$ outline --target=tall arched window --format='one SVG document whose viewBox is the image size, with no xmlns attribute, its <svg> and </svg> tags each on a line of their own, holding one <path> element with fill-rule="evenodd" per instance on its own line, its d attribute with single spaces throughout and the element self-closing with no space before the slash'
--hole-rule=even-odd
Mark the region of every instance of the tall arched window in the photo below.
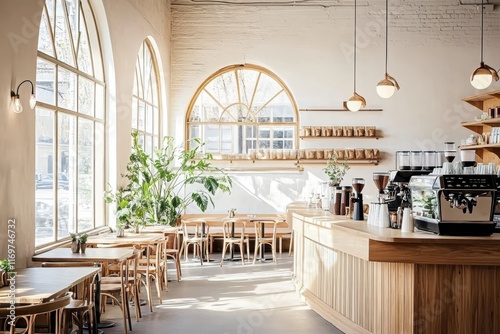
<svg viewBox="0 0 500 334">
<path fill-rule="evenodd" d="M 145 39 L 141 46 L 137 58 L 135 69 L 132 106 L 132 129 L 139 132 L 139 142 L 144 148 L 145 152 L 151 154 L 158 147 L 159 141 L 159 77 L 157 68 L 157 64 L 153 49 L 149 41 Z"/>
<path fill-rule="evenodd" d="M 230 154 L 240 154 L 247 155 L 251 149 L 292 149 L 297 147 L 297 107 L 290 92 L 283 82 L 273 73 L 257 65 L 244 64 L 226 67 L 220 70 L 207 79 L 197 91 L 188 108 L 187 115 L 187 138 L 199 138 L 206 144 L 204 148 L 205 152 L 217 155 Z"/>
<path fill-rule="evenodd" d="M 103 197 L 105 177 L 104 149 L 105 145 L 105 87 L 102 55 L 94 15 L 88 0 L 46 0 L 42 14 L 39 37 L 37 66 L 36 89 L 37 102 L 36 113 L 36 157 L 35 194 L 36 246 L 46 244 L 67 237 L 69 233 L 83 231 L 104 225 L 104 204 Z"/>
</svg>

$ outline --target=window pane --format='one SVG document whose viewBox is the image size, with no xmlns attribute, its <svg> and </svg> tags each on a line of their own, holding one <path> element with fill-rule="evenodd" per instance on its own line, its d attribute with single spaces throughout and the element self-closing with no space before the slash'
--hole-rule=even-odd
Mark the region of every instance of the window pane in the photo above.
<svg viewBox="0 0 500 334">
<path fill-rule="evenodd" d="M 58 166 L 57 170 L 58 178 L 58 235 L 65 238 L 69 233 L 77 231 L 76 224 L 76 194 L 75 189 L 77 172 L 76 167 L 77 148 L 76 143 L 76 117 L 60 113 L 58 119 L 58 134 L 59 138 L 58 147 Z"/>
<path fill-rule="evenodd" d="M 80 76 L 79 79 L 79 83 L 78 104 L 79 102 L 78 108 L 78 112 L 88 115 L 94 116 L 94 89 L 95 83 L 85 78 Z"/>
<path fill-rule="evenodd" d="M 52 40 L 51 35 L 52 35 L 51 30 L 47 16 L 45 10 L 44 10 L 42 14 L 38 44 L 38 50 L 48 55 L 53 56 L 54 56 L 54 53 Z"/>
<path fill-rule="evenodd" d="M 64 69 L 60 67 L 58 69 L 58 106 L 71 110 L 76 111 L 76 74 Z"/>
<path fill-rule="evenodd" d="M 138 129 L 137 119 L 138 113 L 138 103 L 137 98 L 133 97 L 132 102 L 132 107 L 131 114 L 132 120 L 132 129 Z"/>
<path fill-rule="evenodd" d="M 97 227 L 105 225 L 105 216 L 104 209 L 105 207 L 103 194 L 105 190 L 105 151 L 105 128 L 103 123 L 95 123 L 95 143 L 94 147 L 95 153 L 94 164 L 93 162 L 94 170 L 94 208 L 95 226 Z"/>
<path fill-rule="evenodd" d="M 77 56 L 78 64 L 78 69 L 92 76 L 93 74 L 92 62 L 90 49 L 90 45 L 87 34 L 87 28 L 84 20 L 82 16 L 80 22 L 81 26 L 80 31 L 81 32 L 80 37 L 80 43 L 78 47 L 78 58 Z"/>
<path fill-rule="evenodd" d="M 104 119 L 105 102 L 104 93 L 104 86 L 100 85 L 101 84 L 96 84 L 95 86 L 96 90 L 95 103 L 95 117 L 100 119 Z"/>
<path fill-rule="evenodd" d="M 153 110 L 151 105 L 147 103 L 146 108 L 146 132 L 148 133 L 152 133 L 153 131 L 153 120 L 154 122 L 153 115 Z"/>
<path fill-rule="evenodd" d="M 155 107 L 153 113 L 154 118 L 153 121 L 153 134 L 158 135 L 159 133 L 159 125 L 160 127 L 159 118 L 159 112 L 158 108 Z"/>
<path fill-rule="evenodd" d="M 93 125 L 92 121 L 81 118 L 78 121 L 79 130 L 78 128 L 78 230 L 81 231 L 87 230 L 93 228 L 93 195 L 94 191 L 93 186 L 94 182 L 93 177 L 94 166 L 93 155 L 94 140 Z"/>
<path fill-rule="evenodd" d="M 143 101 L 139 101 L 138 108 L 138 128 L 140 131 L 144 131 L 145 127 L 145 105 Z"/>
<path fill-rule="evenodd" d="M 58 60 L 70 65 L 75 66 L 71 37 L 66 14 L 63 8 L 64 2 L 61 0 L 56 0 L 56 6 L 55 41 L 57 56 Z"/>
<path fill-rule="evenodd" d="M 54 138 L 55 134 L 54 129 L 54 121 L 55 119 L 53 111 L 36 107 L 36 118 L 35 135 L 36 139 L 35 154 L 35 166 L 36 170 L 35 179 L 35 231 L 36 245 L 44 244 L 55 240 L 54 229 L 54 219 L 55 213 L 54 208 L 55 198 L 53 174 L 54 176 L 54 167 L 55 147 Z"/>
<path fill-rule="evenodd" d="M 36 89 L 36 95 L 37 101 L 44 102 L 55 106 L 55 65 L 39 58 L 37 60 L 37 66 Z"/>
</svg>

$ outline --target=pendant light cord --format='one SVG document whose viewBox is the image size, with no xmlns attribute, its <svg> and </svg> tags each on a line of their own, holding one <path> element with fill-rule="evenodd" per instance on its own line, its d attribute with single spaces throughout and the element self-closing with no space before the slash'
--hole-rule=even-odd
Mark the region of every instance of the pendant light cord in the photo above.
<svg viewBox="0 0 500 334">
<path fill-rule="evenodd" d="M 483 42 L 484 24 L 484 0 L 482 0 L 481 7 L 481 46 L 480 50 L 481 56 L 481 64 L 483 61 Z"/>
<path fill-rule="evenodd" d="M 386 50 L 385 68 L 385 72 L 387 75 L 388 71 L 388 0 L 386 0 L 386 37 L 386 46 L 385 44 Z"/>
<path fill-rule="evenodd" d="M 356 28 L 357 24 L 357 2 L 358 1 L 354 0 L 354 44 L 354 93 L 356 93 L 356 62 L 357 44 L 357 33 Z"/>
</svg>

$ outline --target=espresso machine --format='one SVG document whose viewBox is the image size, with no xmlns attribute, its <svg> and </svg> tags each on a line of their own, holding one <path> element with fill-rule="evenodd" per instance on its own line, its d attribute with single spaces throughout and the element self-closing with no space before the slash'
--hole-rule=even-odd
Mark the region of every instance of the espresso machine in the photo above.
<svg viewBox="0 0 500 334">
<path fill-rule="evenodd" d="M 390 212 L 395 212 L 399 207 L 403 207 L 410 206 L 410 198 L 411 200 L 410 191 L 408 185 L 412 176 L 419 175 L 427 175 L 431 172 L 422 170 L 418 171 L 404 170 L 394 170 L 389 172 L 389 183 L 386 188 L 387 196 L 387 200 Z"/>
<path fill-rule="evenodd" d="M 420 230 L 427 231 L 442 235 L 467 236 L 488 236 L 492 234 L 496 225 L 493 219 L 494 207 L 496 203 L 496 181 L 494 175 L 482 174 L 448 174 L 444 175 L 424 175 L 412 176 L 408 185 L 411 195 L 411 202 L 415 227 Z"/>
</svg>

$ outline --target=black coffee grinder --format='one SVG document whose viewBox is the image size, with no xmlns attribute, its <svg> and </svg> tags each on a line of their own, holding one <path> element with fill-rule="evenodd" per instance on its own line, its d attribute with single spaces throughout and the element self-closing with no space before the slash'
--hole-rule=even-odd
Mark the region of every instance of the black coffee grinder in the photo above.
<svg viewBox="0 0 500 334">
<path fill-rule="evenodd" d="M 362 191 L 364 187 L 365 183 L 365 182 L 364 178 L 353 178 L 352 182 L 352 186 L 355 192 L 355 197 L 350 200 L 354 202 L 354 207 L 353 220 L 364 220 L 363 205 Z"/>
</svg>

